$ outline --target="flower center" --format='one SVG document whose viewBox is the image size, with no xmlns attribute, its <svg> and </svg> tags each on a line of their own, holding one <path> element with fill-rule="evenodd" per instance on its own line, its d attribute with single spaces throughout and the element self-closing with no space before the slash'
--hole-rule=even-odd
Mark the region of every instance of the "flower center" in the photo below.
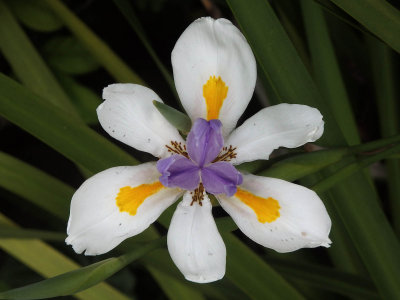
<svg viewBox="0 0 400 300">
<path fill-rule="evenodd" d="M 222 125 L 220 121 L 215 119 L 208 121 L 201 119 L 197 119 L 188 135 L 186 146 L 171 140 L 171 144 L 166 146 L 172 156 L 162 159 L 157 162 L 157 168 L 161 174 L 160 181 L 164 186 L 171 187 L 178 187 L 186 190 L 191 191 L 193 199 L 192 204 L 197 201 L 200 205 L 205 192 L 213 194 L 225 194 L 232 197 L 237 191 L 237 185 L 242 184 L 242 176 L 229 161 L 236 156 L 236 148 L 232 146 L 226 147 L 223 146 L 224 142 L 222 135 Z"/>
</svg>

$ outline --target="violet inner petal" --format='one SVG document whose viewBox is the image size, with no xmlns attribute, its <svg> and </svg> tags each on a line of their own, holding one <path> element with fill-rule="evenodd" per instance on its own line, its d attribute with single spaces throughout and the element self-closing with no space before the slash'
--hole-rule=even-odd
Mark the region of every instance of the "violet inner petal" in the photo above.
<svg viewBox="0 0 400 300">
<path fill-rule="evenodd" d="M 187 138 L 187 150 L 189 155 L 191 159 L 195 162 L 201 167 L 210 163 L 214 159 L 215 159 L 220 152 L 223 146 L 224 142 L 222 134 L 222 123 L 216 119 L 208 121 L 200 118 L 195 121 L 189 134 Z"/>
<path fill-rule="evenodd" d="M 221 194 L 223 193 L 230 197 L 234 195 L 237 190 L 236 186 L 242 184 L 243 178 L 240 172 L 236 170 L 234 166 L 227 162 L 217 162 L 203 168 L 201 172 L 202 182 L 206 191 L 213 194 Z"/>
<path fill-rule="evenodd" d="M 162 159 L 157 162 L 157 167 L 158 171 L 162 174 L 159 179 L 162 184 L 167 187 L 177 187 L 188 190 L 192 190 L 196 189 L 199 185 L 200 181 L 200 168 L 192 161 L 183 156 L 179 155 L 174 155 L 167 158 Z"/>
</svg>

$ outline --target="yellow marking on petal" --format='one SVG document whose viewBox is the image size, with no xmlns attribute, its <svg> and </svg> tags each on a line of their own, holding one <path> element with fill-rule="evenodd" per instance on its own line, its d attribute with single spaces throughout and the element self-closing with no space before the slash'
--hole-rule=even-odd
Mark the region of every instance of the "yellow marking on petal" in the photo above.
<svg viewBox="0 0 400 300">
<path fill-rule="evenodd" d="M 126 186 L 121 188 L 116 198 L 116 203 L 119 208 L 119 212 L 127 212 L 131 215 L 135 215 L 139 206 L 143 203 L 145 199 L 160 191 L 163 187 L 162 183 L 158 181 L 150 184 L 142 184 L 138 186 L 134 187 Z"/>
<path fill-rule="evenodd" d="M 281 216 L 279 211 L 280 207 L 279 202 L 275 199 L 271 197 L 267 198 L 263 198 L 255 195 L 245 190 L 238 188 L 236 193 L 234 196 L 236 197 L 245 204 L 252 208 L 256 214 L 259 222 L 264 223 L 270 223 L 274 221 Z"/>
<path fill-rule="evenodd" d="M 205 98 L 207 109 L 207 120 L 218 119 L 220 110 L 223 104 L 224 100 L 227 96 L 228 90 L 228 86 L 226 86 L 224 82 L 219 75 L 217 79 L 216 76 L 210 76 L 210 77 L 206 84 L 203 85 L 203 97 Z"/>
</svg>

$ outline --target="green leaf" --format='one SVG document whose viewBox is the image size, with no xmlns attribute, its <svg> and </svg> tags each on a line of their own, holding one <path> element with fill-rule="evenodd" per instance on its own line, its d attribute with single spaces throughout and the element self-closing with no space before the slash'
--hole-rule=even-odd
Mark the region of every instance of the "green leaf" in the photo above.
<svg viewBox="0 0 400 300">
<path fill-rule="evenodd" d="M 349 150 L 343 148 L 341 149 L 321 150 L 308 153 L 298 154 L 286 159 L 277 162 L 267 169 L 258 173 L 257 175 L 278 178 L 290 181 L 294 181 L 310 174 L 315 173 L 328 166 L 341 160 L 345 156 L 349 154 Z"/>
<path fill-rule="evenodd" d="M 298 293 L 295 289 L 272 268 L 246 246 L 236 237 L 230 233 L 221 233 L 222 236 L 227 248 L 227 265 L 226 276 L 238 287 L 253 299 L 265 299 L 266 292 L 268 294 L 268 299 L 304 299 L 302 295 Z"/>
<path fill-rule="evenodd" d="M 352 111 L 344 82 L 342 78 L 338 62 L 334 52 L 334 48 L 329 36 L 328 28 L 321 10 L 318 5 L 309 0 L 301 2 L 308 42 L 311 54 L 314 76 L 323 96 L 323 98 L 329 105 L 340 128 L 342 133 L 349 145 L 360 143 L 360 139 L 358 134 L 357 127 Z"/>
<path fill-rule="evenodd" d="M 47 231 L 39 230 L 25 229 L 21 229 L 9 226 L 6 226 L 0 225 L 0 239 L 10 238 L 19 239 L 39 239 L 53 241 L 64 241 L 66 237 L 65 233 Z"/>
<path fill-rule="evenodd" d="M 333 187 L 341 181 L 343 181 L 353 174 L 374 163 L 381 160 L 391 156 L 392 155 L 400 152 L 400 144 L 398 144 L 377 154 L 369 156 L 358 161 L 352 162 L 346 166 L 332 174 L 333 175 L 328 175 L 322 180 L 316 184 L 311 188 L 318 193 L 326 191 Z"/>
<path fill-rule="evenodd" d="M 237 229 L 238 228 L 236 224 L 230 216 L 226 216 L 228 217 L 224 217 L 216 218 L 215 221 L 219 231 L 222 232 L 231 232 Z"/>
<path fill-rule="evenodd" d="M 376 289 L 370 279 L 344 272 L 338 271 L 338 270 L 308 263 L 274 257 L 274 258 L 267 256 L 266 260 L 280 273 L 286 278 L 292 281 L 300 283 L 323 290 L 331 291 L 335 293 L 350 297 L 365 299 L 380 299 Z"/>
<path fill-rule="evenodd" d="M 399 122 L 399 111 L 400 107 L 398 103 L 397 93 L 397 80 L 395 74 L 394 53 L 382 43 L 374 38 L 367 37 L 367 41 L 370 51 L 371 63 L 375 88 L 376 101 L 378 108 L 381 136 L 386 137 L 400 133 Z M 400 159 L 387 159 L 385 163 L 387 170 L 388 191 L 393 225 L 398 236 L 400 236 L 400 203 L 399 199 L 400 191 Z"/>
<path fill-rule="evenodd" d="M 269 167 L 273 164 L 272 160 L 256 160 L 254 161 L 242 163 L 240 164 L 235 166 L 238 170 L 242 172 L 254 173 L 263 172 L 261 171 Z"/>
<path fill-rule="evenodd" d="M 146 49 L 168 84 L 172 92 L 178 100 L 178 96 L 176 92 L 174 81 L 170 73 L 162 62 L 159 58 L 146 35 L 145 31 L 136 15 L 131 2 L 126 0 L 114 0 L 115 4 L 136 33 Z"/>
<path fill-rule="evenodd" d="M 0 239 L 0 248 L 36 272 L 44 277 L 53 277 L 60 274 L 60 272 L 68 272 L 77 269 L 79 265 L 47 244 L 37 240 L 5 239 Z M 106 283 L 101 283 L 96 286 L 75 295 L 74 296 L 80 299 L 87 300 L 106 300 L 110 299 L 117 300 L 128 300 L 129 298 Z M 15 227 L 15 224 L 4 216 L 0 214 L 0 223 Z"/>
<path fill-rule="evenodd" d="M 38 31 L 49 32 L 56 31 L 62 27 L 62 23 L 59 18 L 57 18 L 53 12 L 40 1 L 13 0 L 7 1 L 14 13 L 23 24 L 31 29 Z"/>
<path fill-rule="evenodd" d="M 72 36 L 57 36 L 45 43 L 42 49 L 43 53 L 46 58 L 46 60 L 50 66 L 59 71 L 69 74 L 75 75 L 84 74 L 95 70 L 99 68 L 99 63 L 81 43 L 79 40 Z"/>
<path fill-rule="evenodd" d="M 400 277 L 400 260 L 397 254 L 400 250 L 400 244 L 393 231 L 384 213 L 378 203 L 379 199 L 370 179 L 361 171 L 363 167 L 390 154 L 390 148 L 388 154 L 383 152 L 376 156 L 372 156 L 359 161 L 360 165 L 353 164 L 356 160 L 348 158 L 349 165 L 344 167 L 331 176 L 328 170 L 324 172 L 326 178 L 313 187 L 317 190 L 325 190 L 335 185 L 335 189 L 331 190 L 333 197 L 333 203 L 354 242 L 359 254 L 380 292 L 383 298 L 391 298 L 400 293 L 400 286 L 392 279 Z M 313 20 L 311 27 L 318 27 L 320 31 L 311 30 L 313 34 L 318 36 L 314 43 L 323 44 L 327 47 L 331 47 L 328 38 L 329 34 L 325 24 L 322 13 L 316 5 L 309 2 L 309 11 L 307 19 L 312 18 Z M 328 98 L 331 107 L 336 107 L 335 116 L 339 122 L 347 122 L 347 127 L 343 130 L 358 132 L 352 121 L 345 118 L 351 118 L 351 114 L 343 98 L 338 100 L 332 97 Z M 335 73 L 340 76 L 334 68 L 334 64 L 330 63 L 334 54 L 332 50 L 330 55 L 325 51 L 325 58 L 318 60 L 317 67 L 321 69 L 320 73 L 327 72 L 326 78 L 331 77 Z M 366 13 L 372 1 L 352 1 L 344 5 L 357 5 Z M 336 89 L 340 88 L 337 78 L 332 81 L 325 80 L 326 85 L 332 85 L 329 92 L 338 96 Z M 355 144 L 360 140 L 353 134 L 346 136 L 348 144 Z M 375 4 L 381 3 L 385 6 L 384 1 L 374 1 Z M 380 12 L 374 11 L 372 15 L 378 16 Z M 317 44 L 309 47 L 321 48 Z M 340 114 L 337 108 L 343 111 Z"/>
<path fill-rule="evenodd" d="M 205 300 L 206 298 L 200 293 L 194 289 L 188 287 L 179 280 L 178 280 L 172 276 L 167 274 L 152 266 L 147 266 L 147 268 L 152 275 L 157 281 L 165 292 L 168 299 L 173 300 L 189 299 L 192 300 Z"/>
<path fill-rule="evenodd" d="M 311 71 L 311 64 L 306 44 L 300 33 L 300 29 L 295 22 L 297 21 L 295 17 L 298 13 L 297 7 L 290 1 L 274 1 L 274 7 L 276 10 L 283 27 L 284 27 L 293 44 L 296 49 L 298 54 L 301 58 L 307 70 Z"/>
<path fill-rule="evenodd" d="M 363 25 L 374 34 L 400 54 L 400 12 L 387 1 L 379 0 L 381 1 L 373 0 L 356 0 L 352 1 L 344 0 L 330 0 Z"/>
<path fill-rule="evenodd" d="M 59 74 L 58 78 L 60 83 L 66 92 L 69 96 L 80 116 L 86 124 L 92 125 L 94 124 L 98 124 L 98 119 L 96 111 L 96 108 L 101 104 L 102 100 L 99 96 L 90 89 L 76 81 L 74 78 L 67 75 L 63 75 Z"/>
<path fill-rule="evenodd" d="M 0 114 L 10 121 L 42 140 L 47 144 L 73 161 L 93 172 L 98 172 L 107 168 L 119 165 L 134 165 L 138 163 L 136 160 L 82 123 L 76 121 L 69 115 L 56 107 L 52 106 L 45 100 L 35 95 L 12 80 L 1 74 L 0 75 L 0 88 L 2 92 L 0 95 Z"/>
<path fill-rule="evenodd" d="M 399 134 L 391 136 L 366 143 L 358 145 L 355 145 L 351 147 L 350 148 L 353 154 L 357 154 L 361 155 L 365 154 L 369 154 L 369 152 L 373 152 L 380 151 L 395 145 L 396 144 L 400 142 L 400 134 Z"/>
<path fill-rule="evenodd" d="M 189 117 L 185 114 L 163 103 L 153 100 L 153 104 L 169 123 L 179 130 L 183 133 L 186 134 L 190 131 L 191 125 L 191 121 Z"/>
<path fill-rule="evenodd" d="M 33 167 L 5 153 L 0 152 L 0 186 L 22 197 L 27 199 L 33 203 L 60 218 L 67 219 L 69 210 L 69 203 L 74 191 L 71 187 L 40 170 Z"/>
<path fill-rule="evenodd" d="M 307 34 L 308 43 L 310 51 L 314 77 L 324 97 L 322 99 L 331 109 L 344 138 L 349 145 L 359 144 L 360 140 L 357 127 L 344 83 L 341 74 L 340 70 L 328 29 L 323 13 L 319 6 L 310 0 L 300 2 L 303 14 L 303 18 Z M 330 249 L 329 253 L 336 266 L 342 270 L 359 274 L 365 273 L 365 269 L 361 262 L 355 247 L 351 244 L 351 240 L 342 221 L 338 220 L 340 215 L 332 204 L 334 198 L 331 193 L 325 193 L 325 202 L 328 210 L 333 219 L 336 226 L 332 233 L 332 238 L 336 238 L 335 246 Z M 330 175 L 319 176 L 319 180 Z"/>
<path fill-rule="evenodd" d="M 59 0 L 46 0 L 42 1 L 60 18 L 65 25 L 81 42 L 87 49 L 97 60 L 118 82 L 125 83 L 135 83 L 145 85 L 144 81 L 119 58 L 111 49 L 108 45 L 107 45 L 96 35 L 77 17 Z"/>
<path fill-rule="evenodd" d="M 27 36 L 8 9 L 4 1 L 0 1 L 0 49 L 6 59 L 9 63 L 20 81 L 27 87 L 53 104 L 75 116 L 77 114 L 72 104 L 63 90 Z M 35 105 L 33 101 L 30 105 Z"/>
<path fill-rule="evenodd" d="M 149 243 L 117 258 L 110 258 L 79 269 L 75 270 L 32 284 L 0 293 L 0 299 L 8 299 L 12 298 L 25 299 L 42 299 L 70 295 L 74 294 L 87 289 L 97 284 L 111 276 L 121 269 L 149 252 L 166 244 L 166 238 L 162 238 L 151 243 Z"/>
</svg>

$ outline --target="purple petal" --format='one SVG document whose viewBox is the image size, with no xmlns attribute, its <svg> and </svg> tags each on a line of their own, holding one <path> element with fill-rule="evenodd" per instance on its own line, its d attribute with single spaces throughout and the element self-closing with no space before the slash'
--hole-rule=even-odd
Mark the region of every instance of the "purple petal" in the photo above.
<svg viewBox="0 0 400 300">
<path fill-rule="evenodd" d="M 236 186 L 242 184 L 243 178 L 240 172 L 236 170 L 234 166 L 227 162 L 217 162 L 203 168 L 201 174 L 203 184 L 206 191 L 213 194 L 221 194 L 223 193 L 230 197 L 234 195 L 237 190 Z"/>
<path fill-rule="evenodd" d="M 167 187 L 178 187 L 187 190 L 193 190 L 199 186 L 200 179 L 199 168 L 195 163 L 185 157 L 181 155 L 174 155 L 167 158 L 162 159 L 157 162 L 157 167 L 158 171 L 162 174 L 159 179 L 162 184 Z"/>
<path fill-rule="evenodd" d="M 217 157 L 223 146 L 224 142 L 222 134 L 222 124 L 219 120 L 215 119 L 208 121 L 200 118 L 196 120 L 191 130 L 188 135 L 187 140 L 187 150 L 190 157 L 195 162 L 201 167 L 209 163 Z"/>
</svg>

